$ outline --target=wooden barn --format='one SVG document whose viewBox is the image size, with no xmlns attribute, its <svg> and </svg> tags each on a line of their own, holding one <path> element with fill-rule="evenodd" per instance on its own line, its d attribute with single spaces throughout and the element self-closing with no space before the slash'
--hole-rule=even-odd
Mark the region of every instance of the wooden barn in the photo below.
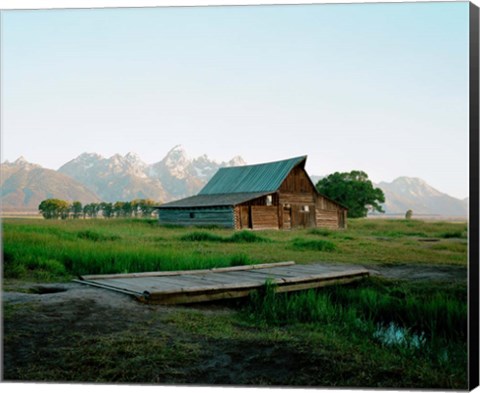
<svg viewBox="0 0 480 393">
<path fill-rule="evenodd" d="M 347 208 L 319 193 L 305 170 L 306 155 L 285 160 L 262 164 L 223 168 L 219 170 L 197 195 L 168 203 L 159 206 L 159 220 L 161 224 L 170 224 L 190 226 L 214 225 L 233 229 L 282 229 L 318 227 L 332 229 L 346 228 Z"/>
</svg>

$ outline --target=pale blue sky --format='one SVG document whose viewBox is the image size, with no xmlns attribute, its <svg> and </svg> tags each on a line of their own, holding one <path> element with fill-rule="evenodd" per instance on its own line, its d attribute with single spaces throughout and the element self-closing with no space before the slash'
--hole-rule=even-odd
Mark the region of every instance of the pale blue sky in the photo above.
<svg viewBox="0 0 480 393">
<path fill-rule="evenodd" d="M 159 161 L 175 144 L 183 144 L 191 156 L 203 154 L 218 160 L 227 160 L 239 154 L 250 164 L 308 154 L 307 171 L 319 175 L 355 169 L 365 170 L 373 181 L 390 181 L 402 175 L 422 178 L 439 190 L 463 199 L 468 193 L 468 2 L 462 3 L 422 3 L 274 6 L 8 11 L 2 14 L 2 160 L 13 160 L 22 154 L 28 160 L 54 169 L 85 151 L 110 156 L 116 153 L 136 152 L 148 163 Z"/>
</svg>

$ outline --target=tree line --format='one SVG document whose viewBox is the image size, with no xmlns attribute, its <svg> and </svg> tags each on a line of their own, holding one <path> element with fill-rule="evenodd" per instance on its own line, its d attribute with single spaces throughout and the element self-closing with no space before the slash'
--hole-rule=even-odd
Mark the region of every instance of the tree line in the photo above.
<svg viewBox="0 0 480 393">
<path fill-rule="evenodd" d="M 52 198 L 44 200 L 40 203 L 38 208 L 40 212 L 45 219 L 66 219 L 71 218 L 75 219 L 84 218 L 96 218 L 100 217 L 109 218 L 148 217 L 151 217 L 158 203 L 150 199 L 137 199 L 125 202 L 119 201 L 113 203 L 109 202 L 91 203 L 83 205 L 80 201 L 76 201 L 70 202 L 63 200 Z"/>
<path fill-rule="evenodd" d="M 384 212 L 381 204 L 385 202 L 385 196 L 381 188 L 375 188 L 364 171 L 353 171 L 341 173 L 336 172 L 318 181 L 316 187 L 319 192 L 348 208 L 348 218 L 366 217 L 369 212 Z M 127 202 L 118 201 L 114 203 L 105 202 L 97 203 L 90 203 L 83 206 L 81 202 L 77 201 L 70 203 L 66 201 L 57 199 L 48 199 L 40 202 L 39 209 L 42 215 L 47 219 L 88 218 L 95 218 L 101 216 L 105 218 L 122 217 L 151 217 L 155 209 L 154 206 L 159 204 L 150 199 L 137 199 Z M 406 214 L 406 218 L 410 219 L 413 213 L 410 209 Z"/>
</svg>

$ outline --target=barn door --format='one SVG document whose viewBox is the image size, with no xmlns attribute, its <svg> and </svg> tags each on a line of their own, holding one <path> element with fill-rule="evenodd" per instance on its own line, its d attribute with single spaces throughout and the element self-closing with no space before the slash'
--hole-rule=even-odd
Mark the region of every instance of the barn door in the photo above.
<svg viewBox="0 0 480 393">
<path fill-rule="evenodd" d="M 240 209 L 240 214 L 241 228 L 243 229 L 248 228 L 252 228 L 251 211 L 250 207 L 248 206 L 241 206 Z"/>
<path fill-rule="evenodd" d="M 341 228 L 345 228 L 345 218 L 344 211 L 342 210 L 338 210 L 338 227 Z"/>
<path fill-rule="evenodd" d="M 292 225 L 291 224 L 291 208 L 284 207 L 283 210 L 283 228 L 286 229 L 291 229 Z"/>
</svg>

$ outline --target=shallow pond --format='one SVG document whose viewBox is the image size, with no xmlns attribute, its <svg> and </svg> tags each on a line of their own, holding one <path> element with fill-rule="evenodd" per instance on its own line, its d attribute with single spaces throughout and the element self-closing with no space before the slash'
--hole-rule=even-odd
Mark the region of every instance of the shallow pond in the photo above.
<svg viewBox="0 0 480 393">
<path fill-rule="evenodd" d="M 378 340 L 382 343 L 388 346 L 396 345 L 401 346 L 417 349 L 423 347 L 426 343 L 426 338 L 423 332 L 421 334 L 413 333 L 407 328 L 402 327 L 398 325 L 391 321 L 387 326 L 379 324 L 376 330 L 373 335 L 374 338 Z"/>
</svg>

